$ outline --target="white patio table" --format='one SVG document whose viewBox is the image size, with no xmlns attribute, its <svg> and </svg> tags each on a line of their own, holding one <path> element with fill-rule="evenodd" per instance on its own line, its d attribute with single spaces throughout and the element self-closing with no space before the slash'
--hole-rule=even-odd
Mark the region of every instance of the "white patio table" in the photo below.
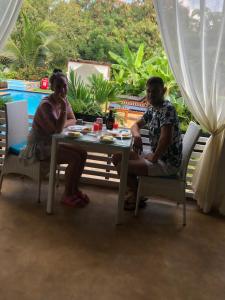
<svg viewBox="0 0 225 300">
<path fill-rule="evenodd" d="M 63 133 L 53 135 L 52 140 L 51 157 L 50 170 L 49 181 L 48 194 L 47 207 L 46 212 L 50 215 L 53 211 L 53 205 L 55 193 L 55 185 L 57 153 L 57 147 L 58 143 L 65 143 L 72 144 L 76 145 L 77 144 L 85 149 L 89 152 L 105 153 L 112 154 L 120 152 L 122 153 L 122 157 L 119 188 L 118 201 L 116 220 L 116 224 L 121 224 L 123 217 L 123 212 L 124 198 L 126 189 L 127 181 L 127 175 L 129 155 L 130 150 L 131 146 L 131 139 L 115 139 L 115 143 L 103 143 L 95 136 L 88 134 L 78 138 L 72 138 L 67 136 Z"/>
</svg>

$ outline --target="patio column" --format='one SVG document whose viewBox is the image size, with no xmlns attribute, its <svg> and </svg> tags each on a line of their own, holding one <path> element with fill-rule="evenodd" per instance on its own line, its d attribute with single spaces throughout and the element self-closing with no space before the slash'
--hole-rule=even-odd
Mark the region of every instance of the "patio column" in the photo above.
<svg viewBox="0 0 225 300">
<path fill-rule="evenodd" d="M 171 67 L 184 99 L 188 107 L 197 121 L 199 122 L 203 129 L 212 134 L 207 144 L 193 179 L 193 186 L 195 193 L 195 197 L 203 211 L 207 213 L 213 208 L 217 208 L 221 213 L 225 215 L 225 186 L 224 182 L 225 158 L 225 58 L 225 0 L 167 0 L 163 1 L 159 0 L 153 0 L 162 37 L 165 49 L 167 53 Z"/>
<path fill-rule="evenodd" d="M 1 0 L 0 3 L 0 49 L 2 49 L 4 44 L 11 32 L 16 21 L 22 4 L 22 0 Z"/>
</svg>

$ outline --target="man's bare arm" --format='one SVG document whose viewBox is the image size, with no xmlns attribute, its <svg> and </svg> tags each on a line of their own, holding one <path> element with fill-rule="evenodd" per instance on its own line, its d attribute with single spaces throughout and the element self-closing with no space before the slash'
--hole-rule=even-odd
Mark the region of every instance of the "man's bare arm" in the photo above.
<svg viewBox="0 0 225 300">
<path fill-rule="evenodd" d="M 132 125 L 131 130 L 132 135 L 134 139 L 133 146 L 133 150 L 136 152 L 142 152 L 143 147 L 142 142 L 140 131 L 140 129 L 144 127 L 145 123 L 143 119 L 140 119 Z"/>
<path fill-rule="evenodd" d="M 144 127 L 145 123 L 143 119 L 141 119 L 139 120 L 133 124 L 131 128 L 131 132 L 133 137 L 138 136 L 140 136 L 140 129 Z"/>
</svg>

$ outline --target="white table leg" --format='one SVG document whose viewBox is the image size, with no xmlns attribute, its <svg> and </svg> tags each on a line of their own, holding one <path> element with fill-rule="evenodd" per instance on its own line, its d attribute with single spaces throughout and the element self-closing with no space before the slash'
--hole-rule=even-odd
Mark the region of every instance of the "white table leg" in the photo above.
<svg viewBox="0 0 225 300">
<path fill-rule="evenodd" d="M 51 156 L 50 171 L 49 178 L 48 195 L 46 212 L 50 215 L 53 211 L 53 204 L 55 193 L 55 186 L 56 168 L 56 159 L 57 145 L 57 141 L 55 137 L 53 137 L 52 141 L 51 152 Z"/>
<path fill-rule="evenodd" d="M 124 204 L 124 198 L 127 186 L 127 176 L 128 170 L 129 152 L 130 152 L 129 149 L 126 149 L 126 150 L 122 152 L 122 158 L 120 170 L 120 182 L 119 186 L 118 205 L 116 220 L 116 224 L 118 225 L 121 224 L 123 220 Z"/>
</svg>

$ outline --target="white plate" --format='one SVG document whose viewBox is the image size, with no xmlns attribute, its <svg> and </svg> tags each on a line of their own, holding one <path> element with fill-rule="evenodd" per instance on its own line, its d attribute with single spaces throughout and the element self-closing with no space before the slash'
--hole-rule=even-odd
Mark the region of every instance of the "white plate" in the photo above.
<svg viewBox="0 0 225 300">
<path fill-rule="evenodd" d="M 83 136 L 83 134 L 79 132 L 81 134 L 78 136 L 73 136 L 69 135 L 72 133 L 70 131 L 68 132 L 63 133 L 68 137 L 77 139 L 75 138 L 79 138 Z"/>
<path fill-rule="evenodd" d="M 68 129 L 70 131 L 75 131 L 79 132 L 83 130 L 84 127 L 85 129 L 85 126 L 79 125 L 71 125 L 73 126 L 68 126 L 67 130 Z"/>
<path fill-rule="evenodd" d="M 131 139 L 132 137 L 130 130 L 124 129 L 120 129 L 118 130 L 114 130 L 111 132 L 115 137 L 115 138 L 119 139 L 123 138 L 121 139 Z"/>
</svg>

